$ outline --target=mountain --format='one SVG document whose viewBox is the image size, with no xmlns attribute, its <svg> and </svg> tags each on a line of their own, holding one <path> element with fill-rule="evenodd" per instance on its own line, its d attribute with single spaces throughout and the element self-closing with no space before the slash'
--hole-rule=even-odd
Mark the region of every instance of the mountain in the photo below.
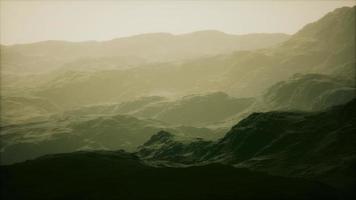
<svg viewBox="0 0 356 200">
<path fill-rule="evenodd" d="M 2 96 L 0 104 L 2 109 L 0 114 L 1 118 L 1 126 L 12 124 L 21 123 L 32 121 L 37 121 L 42 119 L 46 119 L 50 115 L 60 110 L 57 105 L 54 104 L 46 99 L 41 98 L 37 97 L 25 96 Z"/>
<path fill-rule="evenodd" d="M 222 121 L 231 116 L 243 111 L 247 108 L 254 102 L 254 98 L 235 98 L 231 97 L 224 93 L 220 92 L 216 92 L 203 95 L 194 95 L 186 96 L 173 102 L 164 102 L 153 104 L 142 109 L 132 114 L 138 116 L 143 116 L 153 118 L 170 123 L 176 124 L 201 126 L 202 125 L 211 125 L 212 123 Z"/>
<path fill-rule="evenodd" d="M 9 163 L 21 161 L 45 154 L 67 152 L 83 149 L 108 149 L 112 150 L 121 149 L 132 151 L 147 140 L 150 136 L 162 129 L 171 131 L 190 140 L 195 137 L 199 137 L 207 139 L 217 139 L 226 131 L 226 127 L 219 126 L 215 127 L 211 126 L 213 122 L 221 121 L 244 110 L 252 103 L 254 99 L 239 99 L 230 97 L 223 93 L 213 93 L 204 95 L 194 95 L 175 100 L 169 100 L 159 96 L 145 97 L 134 100 L 117 104 L 86 106 L 67 111 L 64 111 L 41 98 L 3 98 L 2 104 L 5 108 L 2 112 L 1 132 L 2 144 L 2 163 Z M 212 128 L 206 128 L 208 124 Z"/>
<path fill-rule="evenodd" d="M 176 62 L 166 62 L 143 64 L 133 68 L 103 70 L 103 71 L 84 71 L 73 70 L 65 72 L 52 72 L 53 79 L 37 87 L 32 94 L 49 100 L 67 109 L 80 105 L 85 105 L 128 101 L 141 96 L 154 96 L 177 97 L 200 93 L 208 93 L 221 91 L 233 97 L 246 98 L 260 96 L 271 86 L 281 81 L 285 81 L 295 74 L 319 74 L 332 76 L 336 74 L 342 78 L 353 80 L 351 75 L 355 71 L 354 32 L 350 27 L 354 27 L 355 21 L 353 13 L 356 7 L 337 9 L 319 20 L 306 26 L 287 40 L 273 47 L 255 50 L 238 51 L 222 55 L 209 56 Z M 332 31 L 328 31 L 324 27 L 337 27 Z"/>
<path fill-rule="evenodd" d="M 82 112 L 91 115 L 96 114 L 101 116 L 90 116 L 84 120 L 79 118 L 80 123 L 93 118 L 93 123 L 105 127 L 112 116 L 131 115 L 140 118 L 150 118 L 171 123 L 178 123 L 187 126 L 213 125 L 221 121 L 234 122 L 254 111 L 259 111 L 253 107 L 257 103 L 250 97 L 262 98 L 262 102 L 268 105 L 268 110 L 276 109 L 285 110 L 319 110 L 329 106 L 346 102 L 352 95 L 354 88 L 351 75 L 355 66 L 355 60 L 349 54 L 354 44 L 354 30 L 348 27 L 354 25 L 353 7 L 337 9 L 316 22 L 308 25 L 284 42 L 272 48 L 249 51 L 238 51 L 234 53 L 168 63 L 152 63 L 131 68 L 94 71 L 68 70 L 59 70 L 33 76 L 21 75 L 6 76 L 5 84 L 1 86 L 2 91 L 1 102 L 5 112 L 1 114 L 2 126 L 6 133 L 8 127 L 11 133 L 18 133 L 49 136 L 53 131 L 50 127 L 58 127 L 72 131 L 70 120 L 77 119 L 70 117 L 66 120 L 53 120 L 52 113 L 71 112 Z M 92 42 L 84 43 L 71 50 L 73 43 L 66 43 L 61 49 L 62 42 L 52 41 L 11 47 L 1 46 L 12 50 L 3 53 L 20 51 L 36 56 L 48 58 L 55 55 L 57 60 L 61 60 L 60 53 L 65 57 L 77 57 L 76 52 L 83 55 L 91 51 L 90 45 L 96 45 L 101 42 Z M 149 34 L 111 41 L 135 46 L 133 40 L 150 43 L 158 38 L 184 37 L 201 38 L 220 37 L 223 33 L 207 31 L 195 33 L 191 35 L 173 36 L 165 34 Z M 133 99 L 144 97 L 160 96 L 164 98 L 140 100 Z M 140 140 L 141 144 L 159 129 Z M 110 112 L 108 118 L 99 119 L 106 112 Z M 338 27 L 328 32 L 325 27 Z M 296 73 L 308 74 L 304 76 L 292 76 Z M 50 50 L 41 48 L 47 45 L 51 46 Z M 103 48 L 113 53 L 105 44 Z M 319 75 L 309 74 L 317 70 Z M 19 138 L 19 134 L 11 134 Z M 3 138 L 12 137 L 2 135 Z M 31 57 L 32 61 L 38 60 Z M 330 62 L 333 57 L 335 62 Z M 5 57 L 2 61 L 7 62 Z"/>
<path fill-rule="evenodd" d="M 356 178 L 354 174 L 356 159 L 356 114 L 356 98 L 347 104 L 334 107 L 322 112 L 280 112 L 254 113 L 237 124 L 222 138 L 216 141 L 205 141 L 199 140 L 190 143 L 180 142 L 168 133 L 160 132 L 139 148 L 137 155 L 154 163 L 173 163 L 178 163 L 187 165 L 213 163 L 218 162 L 251 169 L 258 171 L 263 171 L 273 174 L 291 177 L 302 177 L 321 181 L 339 189 L 350 195 L 355 195 L 354 190 Z"/>
<path fill-rule="evenodd" d="M 215 142 L 205 140 L 201 138 L 190 139 L 188 140 L 184 138 L 174 135 L 166 131 L 161 131 L 156 134 L 152 136 L 149 140 L 139 147 L 136 155 L 146 160 L 155 161 L 151 164 L 158 165 L 163 165 L 174 166 L 177 164 L 187 164 L 198 163 L 197 158 L 203 160 L 199 158 L 203 157 L 207 152 L 205 151 L 210 149 L 210 145 L 212 148 Z"/>
<path fill-rule="evenodd" d="M 154 119 L 173 124 L 189 126 L 201 126 L 212 125 L 217 122 L 220 122 L 247 109 L 254 102 L 254 98 L 237 98 L 231 97 L 222 92 L 215 92 L 211 93 L 190 95 L 179 98 L 167 98 L 160 96 L 147 96 L 136 98 L 120 103 L 115 103 L 91 105 L 82 106 L 67 110 L 43 98 L 27 96 L 28 97 L 16 96 L 4 97 L 1 103 L 5 109 L 2 112 L 2 125 L 11 124 L 22 123 L 36 120 L 60 113 L 79 115 L 91 115 L 114 114 L 129 115 L 140 118 L 145 118 Z"/>
<path fill-rule="evenodd" d="M 1 163 L 4 164 L 18 162 L 34 158 L 43 155 L 48 154 L 70 152 L 80 150 L 96 150 L 101 149 L 114 150 L 123 149 L 129 151 L 133 151 L 152 136 L 157 132 L 163 129 L 186 138 L 186 139 L 198 137 L 203 137 L 209 139 L 215 139 L 222 135 L 222 130 L 170 124 L 155 120 L 147 119 L 139 119 L 128 115 L 112 114 L 86 114 L 82 112 L 73 112 L 54 115 L 42 116 L 42 118 L 22 123 L 18 122 L 13 124 L 1 125 Z"/>
<path fill-rule="evenodd" d="M 28 44 L 23 44 L 7 46 L 1 45 L 1 63 L 4 71 L 20 73 L 35 73 L 53 70 L 61 68 L 76 69 L 99 69 L 126 68 L 141 64 L 156 62 L 166 62 L 182 60 L 227 53 L 238 50 L 249 50 L 270 47 L 286 40 L 290 37 L 285 34 L 260 34 L 238 35 L 231 35 L 216 31 L 202 31 L 193 33 L 178 35 L 174 35 L 166 33 L 152 33 L 114 39 L 109 41 L 104 41 L 100 42 L 96 41 L 77 42 L 55 41 L 46 41 Z"/>
<path fill-rule="evenodd" d="M 0 171 L 2 183 L 1 192 L 3 199 L 69 199 L 73 198 L 80 199 L 186 199 L 224 199 L 228 200 L 237 199 L 334 199 L 338 197 L 337 191 L 323 184 L 302 179 L 280 177 L 256 172 L 252 172 L 246 169 L 239 169 L 219 164 L 181 168 L 158 168 L 147 165 L 134 155 L 119 151 L 95 151 L 93 152 L 78 152 L 46 156 L 33 160 L 8 166 L 0 166 Z"/>
<path fill-rule="evenodd" d="M 341 78 L 326 75 L 316 74 L 307 74 L 305 75 L 297 74 L 285 81 L 279 82 L 269 88 L 264 95 L 262 104 L 270 110 L 302 110 L 307 111 L 318 110 L 322 110 L 335 105 L 343 104 L 355 98 L 356 90 L 355 86 L 344 79 L 339 79 Z"/>
<path fill-rule="evenodd" d="M 228 62 L 228 60 L 224 61 L 224 56 L 219 56 L 219 58 L 210 58 L 202 59 L 181 63 L 159 64 L 153 64 L 149 66 L 142 66 L 130 69 L 118 70 L 109 70 L 93 72 L 84 72 L 72 71 L 55 74 L 53 79 L 42 85 L 37 87 L 33 94 L 40 97 L 46 98 L 55 103 L 65 108 L 72 108 L 81 105 L 85 105 L 128 101 L 143 96 L 154 96 L 177 97 L 200 93 L 206 93 L 220 91 L 215 79 L 224 73 L 224 65 L 216 67 L 223 62 Z"/>
<path fill-rule="evenodd" d="M 296 55 L 304 63 L 304 67 L 311 67 L 318 71 L 330 72 L 331 70 L 336 69 L 341 65 L 355 60 L 355 28 L 354 30 L 355 22 L 355 12 L 356 6 L 352 7 L 345 7 L 339 8 L 328 14 L 318 21 L 307 25 L 282 45 L 281 51 L 288 50 L 285 53 Z M 334 27 L 330 30 L 330 26 Z"/>
<path fill-rule="evenodd" d="M 230 83 L 230 90 L 224 91 L 231 95 L 236 94 L 243 96 L 253 96 L 260 94 L 270 86 L 278 82 L 286 79 L 297 73 L 307 74 L 311 73 L 326 74 L 331 75 L 337 71 L 341 74 L 346 74 L 341 71 L 344 66 L 349 66 L 342 70 L 348 70 L 345 72 L 355 72 L 355 28 L 355 7 L 346 7 L 337 9 L 315 22 L 308 24 L 286 41 L 282 43 L 277 47 L 263 50 L 258 50 L 246 53 L 237 52 L 235 56 L 236 61 L 232 66 L 230 70 L 228 79 L 233 79 Z M 334 30 L 329 30 L 331 26 Z"/>
<path fill-rule="evenodd" d="M 91 106 L 80 107 L 69 112 L 88 114 L 99 114 L 106 113 L 131 115 L 140 118 L 145 118 L 154 119 L 172 124 L 188 126 L 203 126 L 212 125 L 217 122 L 220 122 L 249 108 L 254 102 L 254 98 L 237 98 L 231 97 L 222 92 L 212 92 L 214 93 L 200 94 L 196 94 L 174 99 L 165 98 L 160 96 L 148 96 L 134 99 L 130 101 L 126 101 L 122 103 L 102 104 Z"/>
<path fill-rule="evenodd" d="M 73 196 L 80 198 L 84 195 L 93 199 L 115 199 L 119 198 L 132 199 L 158 199 L 163 198 L 194 199 L 202 196 L 214 199 L 259 199 L 263 198 L 292 199 L 353 199 L 354 195 L 355 179 L 354 172 L 356 160 L 355 137 L 356 99 L 346 104 L 334 107 L 322 112 L 279 112 L 255 113 L 240 122 L 229 131 L 224 138 L 216 141 L 205 141 L 198 139 L 192 142 L 186 141 L 184 137 L 175 136 L 165 131 L 161 131 L 149 139 L 136 154 L 131 154 L 120 151 L 84 151 L 44 156 L 30 161 L 0 167 L 3 184 L 1 188 L 3 196 L 7 199 L 36 199 L 40 197 L 54 199 L 65 199 Z M 232 164 L 234 167 L 216 163 Z"/>
</svg>

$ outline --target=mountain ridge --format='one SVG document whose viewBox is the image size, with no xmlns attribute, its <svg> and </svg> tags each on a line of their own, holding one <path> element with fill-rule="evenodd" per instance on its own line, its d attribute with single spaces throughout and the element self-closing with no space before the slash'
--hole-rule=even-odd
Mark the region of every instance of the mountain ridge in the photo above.
<svg viewBox="0 0 356 200">
<path fill-rule="evenodd" d="M 356 98 L 348 103 L 330 108 L 325 111 L 313 112 L 288 112 L 277 111 L 262 113 L 254 113 L 242 120 L 228 131 L 225 136 L 216 141 L 197 141 L 189 143 L 182 143 L 172 138 L 162 141 L 158 140 L 145 146 L 141 146 L 136 155 L 153 162 L 164 163 L 168 165 L 176 163 L 185 165 L 215 163 L 223 163 L 278 175 L 287 176 L 306 177 L 318 180 L 345 189 L 349 193 L 353 193 L 356 179 L 352 174 L 356 161 L 356 128 L 355 124 L 356 116 Z M 345 174 L 349 174 L 348 178 Z"/>
<path fill-rule="evenodd" d="M 178 33 L 178 34 L 166 32 L 153 32 L 137 34 L 126 36 L 116 37 L 111 39 L 105 40 L 93 40 L 77 41 L 55 40 L 48 40 L 35 42 L 16 44 L 0 44 L 0 48 L 1 47 L 20 46 L 25 45 L 49 43 L 62 43 L 60 42 L 67 43 L 94 43 L 109 42 L 115 40 L 125 39 L 129 39 L 135 37 L 143 37 L 152 35 L 153 36 L 188 36 L 204 34 L 212 34 L 228 36 L 243 36 L 264 35 L 278 35 L 287 37 L 291 34 L 275 32 L 277 33 L 251 33 L 239 34 L 227 33 L 223 31 L 212 29 L 205 29 L 207 30 L 202 30 L 189 32 L 185 33 Z"/>
</svg>

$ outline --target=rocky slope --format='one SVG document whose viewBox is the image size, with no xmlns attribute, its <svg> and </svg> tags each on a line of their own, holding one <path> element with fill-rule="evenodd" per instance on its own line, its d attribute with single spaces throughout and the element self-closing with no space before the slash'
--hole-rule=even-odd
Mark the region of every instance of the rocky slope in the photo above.
<svg viewBox="0 0 356 200">
<path fill-rule="evenodd" d="M 250 169 L 286 176 L 294 176 L 305 177 L 319 180 L 352 193 L 356 178 L 354 174 L 356 159 L 356 111 L 356 99 L 344 105 L 335 107 L 322 112 L 278 112 L 254 113 L 234 126 L 223 138 L 217 141 L 203 141 L 199 140 L 191 143 L 183 143 L 166 133 L 160 133 L 152 137 L 145 145 L 141 146 L 137 154 L 143 158 L 155 162 L 169 164 L 179 163 L 187 165 L 196 164 L 204 164 L 214 162 L 220 162 L 230 164 L 239 167 L 246 167 Z"/>
<path fill-rule="evenodd" d="M 354 84 L 344 79 L 335 76 L 331 76 L 319 74 L 310 74 L 302 75 L 298 74 L 285 81 L 279 82 L 269 88 L 263 96 L 261 104 L 269 110 L 292 110 L 311 111 L 322 110 L 332 106 L 346 103 L 356 97 L 356 89 Z"/>
</svg>

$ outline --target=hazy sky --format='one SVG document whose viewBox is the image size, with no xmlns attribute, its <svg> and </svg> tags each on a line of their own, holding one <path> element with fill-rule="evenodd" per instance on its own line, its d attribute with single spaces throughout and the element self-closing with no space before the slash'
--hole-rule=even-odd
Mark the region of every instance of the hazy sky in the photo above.
<svg viewBox="0 0 356 200">
<path fill-rule="evenodd" d="M 67 40 L 72 41 L 95 40 L 108 40 L 113 38 L 151 32 L 183 33 L 209 29 L 214 29 L 229 33 L 242 34 L 260 32 L 273 32 L 294 33 L 307 23 L 312 22 L 338 7 L 355 5 L 355 1 L 246 1 L 206 1 L 202 0 L 190 1 L 176 1 L 172 0 L 158 1 L 87 1 L 83 0 L 79 1 L 64 0 L 50 1 L 1 1 L 0 24 L 1 31 L 0 40 L 1 44 L 27 43 L 45 40 Z"/>
</svg>

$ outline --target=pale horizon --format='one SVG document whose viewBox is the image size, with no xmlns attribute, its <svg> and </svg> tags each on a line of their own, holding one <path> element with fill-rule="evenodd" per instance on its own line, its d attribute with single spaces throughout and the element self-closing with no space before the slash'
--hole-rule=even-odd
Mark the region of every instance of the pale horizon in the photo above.
<svg viewBox="0 0 356 200">
<path fill-rule="evenodd" d="M 23 44 L 50 40 L 74 42 L 87 41 L 105 41 L 119 38 L 151 33 L 166 33 L 177 35 L 208 30 L 214 30 L 223 32 L 227 34 L 241 35 L 257 33 L 278 33 L 293 34 L 307 24 L 315 21 L 337 8 L 355 6 L 355 1 L 249 1 L 169 1 L 152 1 L 148 2 L 136 1 L 131 2 L 127 1 L 37 1 L 1 1 L 1 24 L 0 44 L 5 45 Z"/>
</svg>

